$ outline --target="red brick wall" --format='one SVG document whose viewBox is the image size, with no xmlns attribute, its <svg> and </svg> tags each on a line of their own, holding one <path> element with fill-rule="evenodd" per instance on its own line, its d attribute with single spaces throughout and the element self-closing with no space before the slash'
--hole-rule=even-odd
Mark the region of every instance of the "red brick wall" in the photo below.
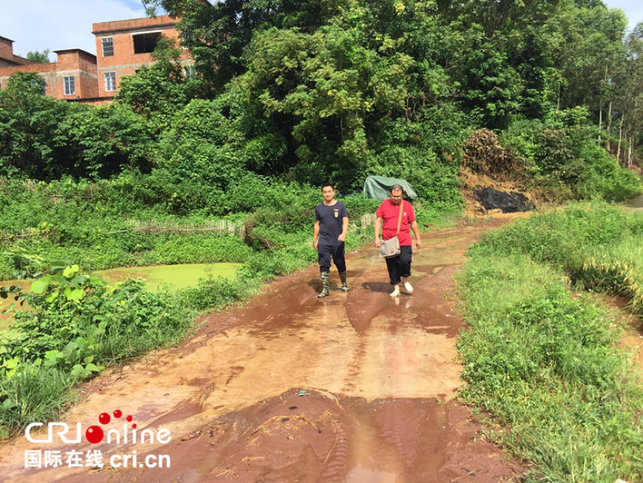
<svg viewBox="0 0 643 483">
<path fill-rule="evenodd" d="M 96 36 L 96 41 L 99 87 L 99 96 L 112 95 L 116 92 L 110 92 L 105 90 L 104 74 L 108 72 L 116 72 L 116 89 L 118 90 L 122 77 L 133 74 L 143 66 L 153 64 L 154 61 L 149 53 L 135 54 L 133 36 L 138 34 L 156 32 L 161 32 L 164 37 L 178 39 L 179 33 L 175 27 L 176 21 L 168 16 L 159 16 L 155 18 L 144 18 L 93 24 L 93 32 Z M 103 57 L 102 39 L 110 36 L 113 42 L 114 56 Z M 191 59 L 189 52 L 185 49 L 180 59 Z"/>
<path fill-rule="evenodd" d="M 0 84 L 5 87 L 10 75 L 16 72 L 38 73 L 46 82 L 45 94 L 60 99 L 73 99 L 77 97 L 96 97 L 98 93 L 98 87 L 97 68 L 95 62 L 92 62 L 93 55 L 77 50 L 70 51 L 59 51 L 58 56 L 58 62 L 45 64 L 36 63 L 22 66 L 0 68 Z M 76 92 L 72 95 L 64 95 L 64 78 L 72 75 L 75 79 L 75 88 Z"/>
<path fill-rule="evenodd" d="M 9 39 L 0 38 L 0 57 L 10 59 L 12 59 L 14 54 L 13 53 L 12 41 L 8 40 Z"/>
</svg>

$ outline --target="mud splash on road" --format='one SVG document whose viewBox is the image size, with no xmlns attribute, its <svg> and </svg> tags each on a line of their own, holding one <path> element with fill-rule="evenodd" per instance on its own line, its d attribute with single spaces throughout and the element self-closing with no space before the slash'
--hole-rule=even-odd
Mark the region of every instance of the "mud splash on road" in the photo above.
<svg viewBox="0 0 643 483">
<path fill-rule="evenodd" d="M 189 469 L 184 466 L 141 472 L 134 477 L 131 473 L 124 473 L 114 477 L 112 481 L 175 481 L 188 482 L 211 481 L 272 482 L 378 483 L 474 481 L 494 483 L 510 478 L 515 468 L 507 464 L 491 444 L 474 440 L 478 426 L 471 421 L 468 409 L 452 401 L 447 403 L 434 399 L 379 399 L 369 402 L 361 398 L 347 398 L 314 391 L 302 396 L 294 390 L 239 411 L 222 415 L 181 441 L 173 452 L 173 458 L 190 462 Z"/>
<path fill-rule="evenodd" d="M 479 428 L 472 420 L 469 410 L 452 400 L 460 385 L 455 339 L 464 322 L 456 316 L 452 274 L 463 261 L 466 249 L 484 229 L 467 227 L 424 235 L 425 248 L 414 253 L 414 294 L 391 299 L 385 265 L 372 248 L 348 258 L 349 293 L 340 292 L 336 272 L 331 275 L 331 297 L 317 300 L 318 276 L 316 267 L 278 281 L 244 307 L 205 318 L 200 332 L 183 347 L 155 353 L 136 364 L 103 376 L 92 384 L 86 401 L 66 413 L 64 420 L 84 428 L 97 423 L 98 413 L 120 409 L 131 414 L 139 431 L 167 429 L 173 437 L 170 443 L 77 445 L 77 451 L 101 448 L 106 460 L 114 453 L 137 453 L 139 463 L 148 454 L 165 455 L 172 459 L 170 468 L 117 468 L 107 465 L 100 469 L 60 467 L 37 470 L 25 467 L 25 450 L 45 449 L 20 438 L 0 449 L 1 481 L 170 481 L 305 482 L 393 482 L 502 481 L 521 471 L 519 466 L 506 460 L 499 449 L 473 436 Z"/>
</svg>

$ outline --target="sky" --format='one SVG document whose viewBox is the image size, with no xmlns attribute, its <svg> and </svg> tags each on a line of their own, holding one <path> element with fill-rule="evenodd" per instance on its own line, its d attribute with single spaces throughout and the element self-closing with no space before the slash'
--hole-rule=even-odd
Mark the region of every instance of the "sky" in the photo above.
<svg viewBox="0 0 643 483">
<path fill-rule="evenodd" d="M 631 29 L 639 23 L 643 21 L 643 1 L 639 0 L 602 0 L 608 8 L 619 8 L 624 11 L 629 21 L 628 28 Z"/>
<path fill-rule="evenodd" d="M 91 33 L 92 23 L 145 17 L 145 10 L 140 0 L 0 0 L 0 36 L 13 40 L 14 54 L 24 56 L 30 51 L 50 50 L 49 59 L 55 62 L 56 56 L 53 51 L 77 48 L 96 54 L 95 36 Z M 602 0 L 610 8 L 619 8 L 624 10 L 629 20 L 629 29 L 643 21 L 643 0 Z"/>
<path fill-rule="evenodd" d="M 79 48 L 96 55 L 95 37 L 92 33 L 92 23 L 146 17 L 145 10 L 140 0 L 0 0 L 0 36 L 13 40 L 14 55 L 26 56 L 29 51 L 42 51 L 48 48 L 52 53 L 48 54 L 51 61 L 56 61 L 56 55 L 52 52 L 59 50 Z"/>
</svg>

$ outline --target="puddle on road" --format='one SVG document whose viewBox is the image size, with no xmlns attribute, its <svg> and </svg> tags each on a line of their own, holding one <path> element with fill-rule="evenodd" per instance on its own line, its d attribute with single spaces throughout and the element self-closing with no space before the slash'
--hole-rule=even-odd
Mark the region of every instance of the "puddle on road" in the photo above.
<svg viewBox="0 0 643 483">
<path fill-rule="evenodd" d="M 624 204 L 627 206 L 640 209 L 643 208 L 643 194 L 636 197 L 626 201 Z"/>
<path fill-rule="evenodd" d="M 362 398 L 351 398 L 313 391 L 301 398 L 297 390 L 292 390 L 241 410 L 222 415 L 208 421 L 198 430 L 162 449 L 173 456 L 171 468 L 161 469 L 111 471 L 110 482 L 193 481 L 233 481 L 239 483 L 273 482 L 336 483 L 440 483 L 475 477 L 476 483 L 496 483 L 513 475 L 516 469 L 498 453 L 490 460 L 488 452 L 494 450 L 493 445 L 473 438 L 479 426 L 470 420 L 469 411 L 455 402 L 445 404 L 433 399 L 382 399 L 368 402 Z M 69 483 L 85 481 L 79 475 L 68 479 Z"/>
<path fill-rule="evenodd" d="M 392 473 L 388 473 L 381 471 L 366 469 L 358 465 L 358 466 L 350 470 L 346 478 L 346 483 L 398 483 L 397 475 Z"/>
</svg>

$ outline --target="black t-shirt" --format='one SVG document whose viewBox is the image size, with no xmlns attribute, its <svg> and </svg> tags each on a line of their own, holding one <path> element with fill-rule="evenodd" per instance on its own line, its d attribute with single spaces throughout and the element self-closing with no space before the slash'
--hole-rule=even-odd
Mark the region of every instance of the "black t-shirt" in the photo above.
<svg viewBox="0 0 643 483">
<path fill-rule="evenodd" d="M 316 208 L 316 221 L 320 221 L 320 232 L 318 242 L 319 245 L 336 246 L 344 243 L 337 241 L 342 232 L 343 217 L 348 217 L 345 205 L 341 202 L 337 201 L 334 205 L 327 205 L 320 203 Z"/>
</svg>

